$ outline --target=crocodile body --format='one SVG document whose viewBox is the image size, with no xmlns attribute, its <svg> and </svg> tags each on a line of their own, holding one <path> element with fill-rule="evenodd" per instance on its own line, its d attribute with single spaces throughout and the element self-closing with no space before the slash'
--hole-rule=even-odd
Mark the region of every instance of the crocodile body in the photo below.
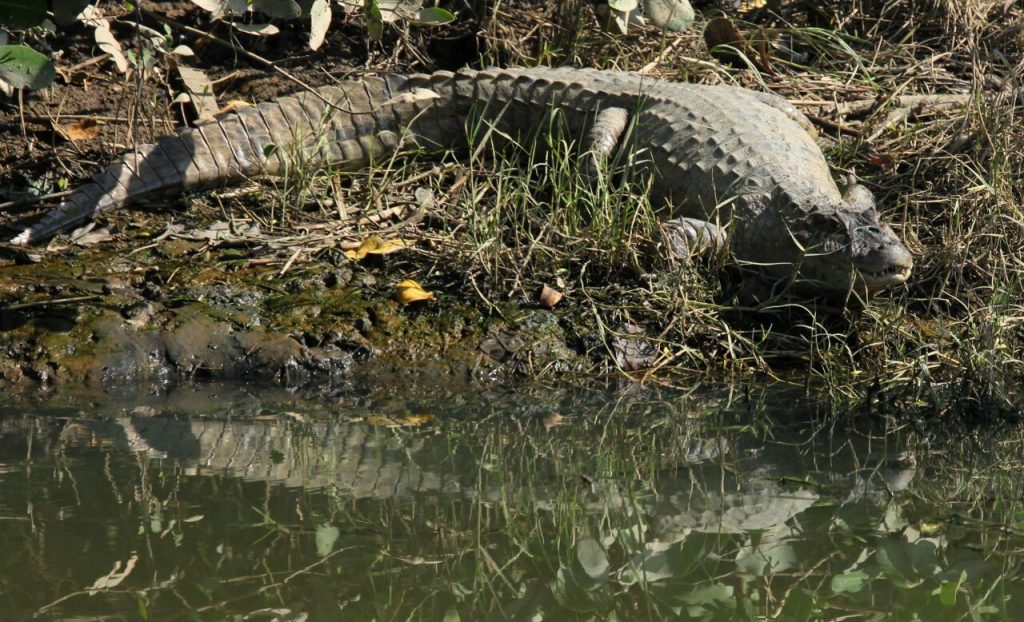
<svg viewBox="0 0 1024 622">
<path fill-rule="evenodd" d="M 217 187 L 259 174 L 283 174 L 291 153 L 301 151 L 299 162 L 356 170 L 402 146 L 439 150 L 466 148 L 468 126 L 495 138 L 521 138 L 547 124 L 553 108 L 559 110 L 570 136 L 590 136 L 591 145 L 606 152 L 633 149 L 641 173 L 649 175 L 652 201 L 669 216 L 725 227 L 732 256 L 774 278 L 799 277 L 831 290 L 878 289 L 905 281 L 913 264 L 909 253 L 889 227 L 881 222 L 869 193 L 859 185 L 841 193 L 802 116 L 782 98 L 735 87 L 685 84 L 643 77 L 635 73 L 563 68 L 464 70 L 423 75 L 368 77 L 223 113 L 211 122 L 138 148 L 82 186 L 63 204 L 11 240 L 22 245 L 51 236 L 148 194 Z M 632 126 L 626 137 L 611 133 L 596 119 L 609 110 L 623 111 Z"/>
<path fill-rule="evenodd" d="M 174 462 L 187 475 L 221 476 L 311 490 L 330 488 L 339 496 L 354 499 L 389 499 L 404 501 L 428 496 L 453 501 L 461 499 L 486 502 L 506 501 L 510 492 L 504 485 L 481 484 L 478 464 L 467 451 L 458 462 L 452 459 L 452 447 L 444 437 L 409 438 L 361 423 L 335 422 L 288 426 L 281 423 L 159 417 L 118 417 L 107 419 L 81 419 L 67 429 L 62 443 L 104 444 L 152 459 Z M 634 490 L 625 495 L 620 480 L 601 480 L 578 490 L 581 509 L 598 514 L 610 507 L 635 508 L 638 503 L 653 516 L 656 529 L 661 536 L 673 540 L 690 530 L 709 533 L 743 533 L 749 530 L 763 530 L 784 523 L 813 505 L 820 497 L 809 489 L 780 486 L 775 478 L 752 477 L 750 481 L 722 483 L 715 461 L 730 449 L 725 439 L 680 439 L 682 465 L 688 468 L 702 465 L 709 470 L 704 476 L 722 488 L 711 491 L 694 488 L 689 478 L 674 482 L 668 477 L 659 493 Z M 523 500 L 534 505 L 537 510 L 552 511 L 564 500 L 565 490 L 550 481 L 539 480 L 522 492 Z"/>
</svg>

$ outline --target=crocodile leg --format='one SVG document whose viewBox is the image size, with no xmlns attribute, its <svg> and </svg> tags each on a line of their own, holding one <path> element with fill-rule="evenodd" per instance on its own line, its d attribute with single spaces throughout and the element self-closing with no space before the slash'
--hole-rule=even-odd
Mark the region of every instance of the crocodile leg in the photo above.
<svg viewBox="0 0 1024 622">
<path fill-rule="evenodd" d="M 727 237 L 723 228 L 713 223 L 695 218 L 678 218 L 662 223 L 662 232 L 671 256 L 687 264 L 693 257 L 704 254 L 716 254 L 724 251 L 728 246 Z"/>
<path fill-rule="evenodd" d="M 629 114 L 624 108 L 612 107 L 601 110 L 597 115 L 595 120 L 586 137 L 586 171 L 592 181 L 599 179 L 600 173 L 607 170 L 607 164 L 620 144 L 629 120 Z"/>
</svg>

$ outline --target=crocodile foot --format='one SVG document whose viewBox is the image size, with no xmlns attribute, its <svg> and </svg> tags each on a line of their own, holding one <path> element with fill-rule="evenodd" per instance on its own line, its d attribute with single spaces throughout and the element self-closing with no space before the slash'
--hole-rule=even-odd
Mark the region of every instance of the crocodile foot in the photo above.
<svg viewBox="0 0 1024 622">
<path fill-rule="evenodd" d="M 688 265 L 695 257 L 708 254 L 717 254 L 723 252 L 727 246 L 727 238 L 723 228 L 715 224 L 695 218 L 680 218 L 663 222 L 661 227 L 665 244 L 672 258 Z"/>
</svg>

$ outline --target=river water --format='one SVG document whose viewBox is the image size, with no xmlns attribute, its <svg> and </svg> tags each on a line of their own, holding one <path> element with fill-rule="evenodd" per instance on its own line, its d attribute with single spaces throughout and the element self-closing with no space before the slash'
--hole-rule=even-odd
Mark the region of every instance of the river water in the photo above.
<svg viewBox="0 0 1024 622">
<path fill-rule="evenodd" d="M 630 385 L 616 390 L 483 389 L 403 394 L 399 388 L 327 399 L 305 399 L 274 388 L 197 386 L 158 395 L 97 394 L 0 408 L 0 620 L 483 620 L 487 619 L 898 620 L 1012 619 L 1022 597 L 1020 485 L 992 454 L 1000 438 L 938 443 L 917 426 L 882 419 L 770 386 L 682 391 Z"/>
</svg>

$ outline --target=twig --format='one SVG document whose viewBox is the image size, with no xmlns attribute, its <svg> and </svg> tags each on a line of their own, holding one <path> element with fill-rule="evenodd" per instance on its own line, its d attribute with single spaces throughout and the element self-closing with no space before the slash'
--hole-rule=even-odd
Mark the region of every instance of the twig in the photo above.
<svg viewBox="0 0 1024 622">
<path fill-rule="evenodd" d="M 0 203 L 0 210 L 6 210 L 12 208 L 20 207 L 28 205 L 33 205 L 47 200 L 66 197 L 67 196 L 73 194 L 74 191 L 60 191 L 62 192 L 51 193 L 38 196 Z"/>
<path fill-rule="evenodd" d="M 903 95 L 890 99 L 896 108 L 905 109 L 909 111 L 920 110 L 926 108 L 950 108 L 964 105 L 970 101 L 971 94 L 961 93 L 941 94 Z M 873 98 L 832 104 L 833 111 L 840 116 L 854 115 L 866 113 L 882 103 L 877 99 Z"/>
<path fill-rule="evenodd" d="M 15 304 L 0 309 L 0 312 L 7 312 L 27 309 L 76 303 L 103 299 L 103 295 L 88 295 L 82 296 L 54 299 Z"/>
</svg>

